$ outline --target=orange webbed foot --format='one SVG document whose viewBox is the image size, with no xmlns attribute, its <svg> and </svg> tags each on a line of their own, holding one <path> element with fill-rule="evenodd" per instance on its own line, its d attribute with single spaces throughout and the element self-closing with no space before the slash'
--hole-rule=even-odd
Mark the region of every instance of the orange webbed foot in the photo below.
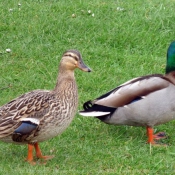
<svg viewBox="0 0 175 175">
<path fill-rule="evenodd" d="M 167 138 L 165 133 L 164 132 L 160 132 L 156 134 L 153 134 L 154 132 L 153 128 L 149 127 L 147 127 L 147 133 L 148 139 L 147 143 L 148 143 L 154 146 L 168 146 L 165 144 L 161 144 L 156 142 L 155 140 L 159 140 L 162 139 Z"/>
<path fill-rule="evenodd" d="M 26 160 L 29 164 L 33 165 L 36 165 L 36 162 L 33 160 L 28 160 L 26 157 L 25 162 Z"/>
<path fill-rule="evenodd" d="M 166 139 L 167 137 L 165 132 L 160 132 L 153 135 L 153 136 L 155 140 Z"/>
<path fill-rule="evenodd" d="M 51 155 L 43 156 L 38 144 L 39 143 L 35 143 L 34 145 L 36 153 L 36 157 L 40 159 L 46 160 L 50 160 L 50 159 L 54 158 L 54 155 Z"/>
<path fill-rule="evenodd" d="M 49 160 L 55 157 L 53 156 L 55 155 L 49 155 L 45 156 L 41 155 L 37 155 L 37 158 L 45 160 Z"/>
<path fill-rule="evenodd" d="M 46 164 L 46 160 L 49 160 L 53 158 L 55 156 L 53 155 L 47 156 L 43 156 L 39 147 L 38 143 L 34 143 L 36 144 L 28 144 L 28 155 L 26 159 L 26 161 L 30 163 L 32 165 L 36 165 L 36 162 L 34 161 L 33 154 L 33 149 L 35 148 L 36 153 L 36 157 L 39 159 L 45 160 L 43 161 L 45 162 L 41 164 Z"/>
</svg>

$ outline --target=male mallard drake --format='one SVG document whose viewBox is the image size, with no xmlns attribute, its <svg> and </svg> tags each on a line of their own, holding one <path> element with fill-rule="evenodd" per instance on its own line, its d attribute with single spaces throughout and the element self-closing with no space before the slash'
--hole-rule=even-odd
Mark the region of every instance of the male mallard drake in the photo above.
<svg viewBox="0 0 175 175">
<path fill-rule="evenodd" d="M 80 115 L 85 116 L 93 116 L 108 124 L 119 125 L 141 126 L 145 126 L 147 129 L 148 143 L 155 144 L 157 143 L 153 140 L 159 139 L 165 137 L 164 133 L 153 134 L 153 127 L 170 121 L 175 119 L 175 41 L 170 44 L 167 53 L 166 75 L 157 74 L 149 75 L 136 78 L 129 81 L 121 85 L 101 96 L 92 101 L 88 101 L 83 104 L 84 111 L 79 111 Z"/>
<path fill-rule="evenodd" d="M 27 161 L 33 164 L 33 148 L 35 148 L 37 158 L 48 159 L 52 158 L 54 156 L 43 156 L 39 147 L 38 143 L 49 139 L 54 137 L 62 133 L 69 125 L 73 119 L 77 109 L 78 103 L 78 97 L 77 88 L 74 75 L 74 69 L 78 68 L 84 71 L 89 72 L 91 71 L 83 62 L 82 58 L 80 54 L 77 50 L 69 50 L 64 53 L 60 62 L 59 72 L 56 85 L 54 89 L 50 91 L 46 90 L 35 90 L 27 93 L 19 97 L 0 107 L 0 140 L 6 142 L 10 142 L 22 144 L 28 144 L 28 152 Z"/>
</svg>

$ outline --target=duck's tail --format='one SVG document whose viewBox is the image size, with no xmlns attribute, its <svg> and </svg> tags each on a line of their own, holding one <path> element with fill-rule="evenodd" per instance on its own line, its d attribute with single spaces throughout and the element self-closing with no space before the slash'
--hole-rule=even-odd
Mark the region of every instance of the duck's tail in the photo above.
<svg viewBox="0 0 175 175">
<path fill-rule="evenodd" d="M 116 109 L 116 108 L 104 106 L 96 104 L 93 104 L 92 101 L 88 101 L 84 103 L 83 106 L 84 110 L 80 111 L 79 112 L 80 115 L 84 116 L 88 117 L 86 116 L 93 117 L 97 117 L 109 115 L 115 111 Z"/>
</svg>

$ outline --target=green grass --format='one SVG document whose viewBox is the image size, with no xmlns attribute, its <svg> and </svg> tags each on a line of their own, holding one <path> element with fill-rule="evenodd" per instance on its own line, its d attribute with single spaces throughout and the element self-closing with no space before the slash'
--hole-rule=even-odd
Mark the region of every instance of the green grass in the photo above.
<svg viewBox="0 0 175 175">
<path fill-rule="evenodd" d="M 169 0 L 147 0 L 141 1 L 135 0 L 131 1 L 115 0 L 102 1 L 98 0 L 86 1 L 77 0 L 71 1 L 41 0 L 36 0 L 20 1 L 21 7 L 18 6 L 18 1 L 12 0 L 0 1 L 0 106 L 12 99 L 24 93 L 34 89 L 52 89 L 56 81 L 58 65 L 63 52 L 68 49 L 78 49 L 82 54 L 85 63 L 93 69 L 93 72 L 89 74 L 76 70 L 76 77 L 79 90 L 79 109 L 81 109 L 83 102 L 96 97 L 124 82 L 132 78 L 142 75 L 154 73 L 164 73 L 166 61 L 166 53 L 168 45 L 175 39 L 175 15 L 174 11 L 175 7 L 175 1 Z M 113 126 L 107 125 L 93 118 L 83 118 L 77 114 L 70 127 L 60 136 L 40 144 L 44 154 L 54 154 L 55 158 L 51 160 L 45 165 L 41 165 L 31 166 L 24 161 L 27 151 L 27 147 L 0 142 L 0 174 L 24 174 L 28 175 L 35 174 L 68 174 L 72 175 L 81 174 L 111 174 L 131 175 L 140 174 L 175 174 L 175 154 L 174 121 L 155 127 L 156 131 L 164 130 L 168 134 L 169 138 L 164 141 L 170 145 L 167 147 L 150 147 L 146 142 L 146 132 L 145 128 L 141 128 L 124 126 Z M 6 48 L 10 48 L 12 52 L 6 53 Z M 117 10 L 117 7 L 123 8 L 123 10 Z M 91 14 L 88 14 L 88 10 L 91 10 Z M 72 18 L 72 14 L 77 15 Z"/>
</svg>

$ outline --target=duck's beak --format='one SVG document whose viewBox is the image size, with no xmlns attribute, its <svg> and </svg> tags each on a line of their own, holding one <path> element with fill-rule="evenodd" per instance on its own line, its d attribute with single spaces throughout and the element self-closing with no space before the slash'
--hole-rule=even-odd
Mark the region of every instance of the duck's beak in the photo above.
<svg viewBox="0 0 175 175">
<path fill-rule="evenodd" d="M 82 60 L 77 63 L 77 67 L 83 71 L 87 72 L 91 72 L 91 69 L 87 66 L 86 66 Z"/>
</svg>

